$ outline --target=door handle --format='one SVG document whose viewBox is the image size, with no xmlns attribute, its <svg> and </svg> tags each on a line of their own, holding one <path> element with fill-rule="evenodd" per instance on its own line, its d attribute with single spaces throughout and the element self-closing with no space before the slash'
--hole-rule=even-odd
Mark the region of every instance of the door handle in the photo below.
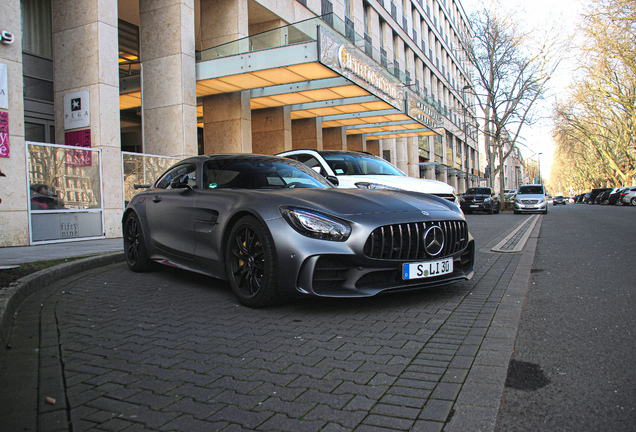
<svg viewBox="0 0 636 432">
<path fill-rule="evenodd" d="M 153 202 L 157 203 L 161 201 L 162 199 L 159 195 L 155 195 L 153 198 Z"/>
</svg>

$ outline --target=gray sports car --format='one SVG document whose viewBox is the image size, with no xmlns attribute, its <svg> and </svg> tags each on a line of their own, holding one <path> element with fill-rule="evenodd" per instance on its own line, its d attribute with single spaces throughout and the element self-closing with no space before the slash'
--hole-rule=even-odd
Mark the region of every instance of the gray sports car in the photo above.
<svg viewBox="0 0 636 432">
<path fill-rule="evenodd" d="M 371 296 L 383 292 L 418 289 L 472 278 L 475 245 L 461 210 L 453 203 L 436 196 L 404 191 L 336 189 L 331 183 L 303 164 L 290 159 L 268 156 L 241 154 L 191 157 L 178 163 L 168 170 L 152 185 L 132 198 L 123 215 L 124 248 L 128 265 L 133 271 L 148 271 L 158 262 L 179 267 L 229 281 L 232 290 L 240 302 L 251 307 L 261 307 L 275 302 L 284 297 L 312 296 L 335 297 L 354 297 Z"/>
</svg>

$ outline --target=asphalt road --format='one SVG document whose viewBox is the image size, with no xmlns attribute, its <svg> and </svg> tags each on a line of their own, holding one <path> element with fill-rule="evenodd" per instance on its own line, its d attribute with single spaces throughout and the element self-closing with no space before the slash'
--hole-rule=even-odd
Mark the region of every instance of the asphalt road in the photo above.
<svg viewBox="0 0 636 432">
<path fill-rule="evenodd" d="M 550 207 L 548 215 L 544 216 L 538 241 L 530 286 L 523 307 L 516 343 L 497 423 L 497 431 L 636 431 L 636 294 L 635 290 L 636 240 L 636 207 L 597 206 L 573 204 L 565 206 Z"/>
</svg>

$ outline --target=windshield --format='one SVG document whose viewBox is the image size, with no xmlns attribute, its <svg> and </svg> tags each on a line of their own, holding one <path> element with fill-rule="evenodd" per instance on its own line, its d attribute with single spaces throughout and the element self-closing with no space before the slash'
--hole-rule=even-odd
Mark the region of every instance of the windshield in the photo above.
<svg viewBox="0 0 636 432">
<path fill-rule="evenodd" d="M 490 188 L 469 188 L 466 192 L 467 195 L 471 195 L 482 194 L 491 195 Z"/>
<path fill-rule="evenodd" d="M 227 188 L 254 189 L 308 188 L 327 188 L 334 187 L 320 176 L 304 165 L 294 161 L 278 161 L 253 159 L 251 160 L 214 160 L 206 162 L 204 166 L 204 187 L 208 189 Z"/>
<path fill-rule="evenodd" d="M 369 155 L 357 154 L 333 154 L 329 155 L 324 155 L 326 162 L 337 176 L 344 175 L 381 175 L 404 176 L 406 175 L 397 168 L 383 159 Z"/>
<path fill-rule="evenodd" d="M 519 193 L 517 194 L 524 195 L 522 194 L 531 195 L 540 195 L 544 194 L 544 190 L 542 186 L 523 186 L 519 188 Z"/>
</svg>

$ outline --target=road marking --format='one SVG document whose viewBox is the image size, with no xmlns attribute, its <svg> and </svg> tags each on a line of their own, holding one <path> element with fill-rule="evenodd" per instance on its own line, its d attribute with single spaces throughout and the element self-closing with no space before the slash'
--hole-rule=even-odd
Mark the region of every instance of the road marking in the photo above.
<svg viewBox="0 0 636 432">
<path fill-rule="evenodd" d="M 490 250 L 494 252 L 509 253 L 516 253 L 521 251 L 524 247 L 526 242 L 538 220 L 539 216 L 538 214 L 531 216 L 522 222 L 512 233 L 507 236 Z"/>
</svg>

